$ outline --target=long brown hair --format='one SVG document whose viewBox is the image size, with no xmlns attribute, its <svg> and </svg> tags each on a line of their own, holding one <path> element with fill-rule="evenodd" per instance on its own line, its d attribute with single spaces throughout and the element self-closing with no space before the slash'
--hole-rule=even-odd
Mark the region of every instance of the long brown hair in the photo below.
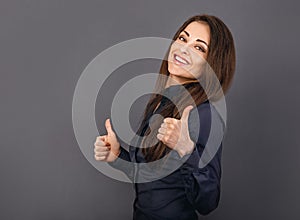
<svg viewBox="0 0 300 220">
<path fill-rule="evenodd" d="M 196 104 L 197 106 L 208 100 L 216 100 L 220 98 L 221 94 L 225 94 L 230 87 L 234 75 L 236 58 L 235 57 L 235 48 L 233 38 L 231 33 L 227 26 L 217 17 L 209 15 L 196 15 L 185 21 L 175 34 L 172 41 L 176 41 L 180 33 L 192 22 L 204 22 L 210 27 L 210 44 L 206 60 L 211 71 L 207 68 L 205 74 L 200 75 L 201 85 L 198 83 L 184 83 L 183 85 L 193 100 L 188 99 L 186 95 L 176 97 L 175 103 L 169 102 L 167 103 L 159 114 L 163 116 L 163 118 L 170 117 L 180 119 L 183 111 L 186 106 Z M 158 77 L 155 87 L 156 94 L 152 94 L 146 106 L 140 128 L 138 130 L 139 136 L 144 130 L 144 136 L 142 142 L 141 141 L 143 155 L 144 155 L 147 162 L 154 161 L 161 158 L 163 155 L 171 150 L 162 142 L 157 140 L 156 136 L 162 120 L 153 120 L 153 125 L 151 121 L 151 130 L 146 122 L 153 113 L 160 102 L 162 98 L 161 92 L 165 87 L 167 81 L 166 77 Z M 169 76 L 168 67 L 168 57 L 172 43 L 171 44 L 162 62 L 159 73 L 160 75 Z M 212 83 L 212 73 L 208 74 L 209 72 L 213 72 L 219 81 L 219 87 Z M 155 139 L 157 143 L 153 145 Z M 199 82 L 198 80 L 192 81 L 193 82 Z"/>
</svg>

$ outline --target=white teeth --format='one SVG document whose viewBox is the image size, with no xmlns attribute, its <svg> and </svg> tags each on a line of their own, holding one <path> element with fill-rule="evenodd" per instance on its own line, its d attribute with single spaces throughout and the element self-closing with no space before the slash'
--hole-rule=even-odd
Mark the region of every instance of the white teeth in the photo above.
<svg viewBox="0 0 300 220">
<path fill-rule="evenodd" d="M 186 64 L 188 64 L 186 61 L 179 57 L 180 56 L 175 55 L 175 59 L 180 62 Z"/>
</svg>

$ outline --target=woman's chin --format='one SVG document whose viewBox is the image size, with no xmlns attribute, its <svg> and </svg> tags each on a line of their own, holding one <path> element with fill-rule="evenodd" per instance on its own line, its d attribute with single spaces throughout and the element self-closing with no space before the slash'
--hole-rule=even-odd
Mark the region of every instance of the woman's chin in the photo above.
<svg viewBox="0 0 300 220">
<path fill-rule="evenodd" d="M 181 78 L 186 80 L 189 79 L 194 79 L 194 76 L 186 70 L 181 68 L 182 69 L 169 68 L 170 77 L 175 78 Z"/>
</svg>

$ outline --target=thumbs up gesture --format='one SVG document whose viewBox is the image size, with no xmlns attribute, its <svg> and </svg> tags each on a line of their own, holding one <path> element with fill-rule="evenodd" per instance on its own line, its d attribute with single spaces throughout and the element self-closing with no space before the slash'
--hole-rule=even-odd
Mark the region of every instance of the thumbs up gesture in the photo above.
<svg viewBox="0 0 300 220">
<path fill-rule="evenodd" d="M 173 118 L 165 118 L 163 122 L 158 130 L 157 138 L 169 147 L 177 151 L 180 156 L 183 157 L 183 156 L 192 152 L 194 148 L 194 142 L 190 139 L 188 127 L 188 118 L 190 111 L 194 107 L 190 105 L 185 108 L 183 112 L 182 116 L 180 120 Z"/>
<path fill-rule="evenodd" d="M 94 144 L 94 156 L 97 161 L 102 161 L 111 162 L 115 160 L 118 156 L 120 152 L 120 145 L 117 139 L 116 135 L 111 126 L 110 120 L 106 118 L 105 125 L 107 133 L 106 135 L 99 136 L 96 138 L 96 142 Z"/>
</svg>

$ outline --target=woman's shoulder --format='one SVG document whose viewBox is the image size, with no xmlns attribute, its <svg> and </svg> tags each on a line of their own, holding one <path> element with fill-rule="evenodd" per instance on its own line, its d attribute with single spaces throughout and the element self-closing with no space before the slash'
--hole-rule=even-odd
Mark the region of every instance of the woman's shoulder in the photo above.
<svg viewBox="0 0 300 220">
<path fill-rule="evenodd" d="M 220 132 L 224 132 L 225 130 L 225 122 L 213 104 L 208 100 L 204 102 L 196 106 L 196 107 L 191 110 L 188 120 L 188 124 L 190 132 L 191 137 L 192 139 L 192 135 L 196 141 L 198 139 L 196 138 L 199 134 L 203 139 L 203 143 L 207 139 L 209 135 L 211 130 Z"/>
<path fill-rule="evenodd" d="M 198 115 L 200 116 L 200 115 L 207 118 L 208 117 L 212 117 L 210 116 L 211 114 L 211 105 L 209 100 L 206 101 L 198 105 L 191 110 L 190 115 L 192 117 L 194 117 Z"/>
<path fill-rule="evenodd" d="M 206 109 L 207 110 L 208 108 L 209 110 L 211 105 L 209 100 L 206 100 L 206 101 L 198 105 L 197 104 L 197 109 L 204 109 L 202 110 Z"/>
<path fill-rule="evenodd" d="M 206 101 L 198 105 L 194 108 L 192 109 L 191 114 L 193 111 L 193 114 L 198 114 L 198 115 L 203 117 L 212 119 L 212 117 L 216 117 L 217 120 L 220 120 L 220 122 L 224 123 L 224 120 L 226 119 L 222 118 L 223 113 L 222 115 L 219 109 L 218 111 L 217 108 L 216 109 L 215 104 L 212 103 L 208 100 L 206 100 Z"/>
</svg>

